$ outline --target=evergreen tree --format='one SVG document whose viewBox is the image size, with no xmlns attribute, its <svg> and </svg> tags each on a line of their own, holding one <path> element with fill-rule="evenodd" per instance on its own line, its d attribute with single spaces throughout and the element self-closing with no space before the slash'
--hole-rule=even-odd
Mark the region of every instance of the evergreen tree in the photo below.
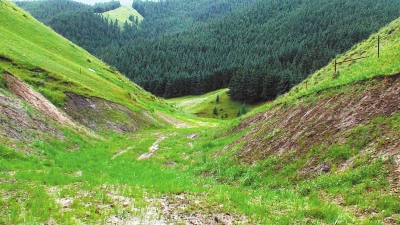
<svg viewBox="0 0 400 225">
<path fill-rule="evenodd" d="M 218 109 L 215 107 L 213 110 L 213 114 L 217 116 L 218 116 Z"/>
<path fill-rule="evenodd" d="M 247 113 L 247 110 L 245 104 L 243 104 L 240 112 L 242 116 L 243 115 Z"/>
</svg>

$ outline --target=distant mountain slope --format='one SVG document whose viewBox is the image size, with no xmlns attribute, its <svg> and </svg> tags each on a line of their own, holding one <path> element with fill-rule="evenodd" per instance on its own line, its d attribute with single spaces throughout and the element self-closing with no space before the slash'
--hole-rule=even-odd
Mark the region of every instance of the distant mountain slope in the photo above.
<svg viewBox="0 0 400 225">
<path fill-rule="evenodd" d="M 32 16 L 46 24 L 53 18 L 61 14 L 67 14 L 79 11 L 93 11 L 93 7 L 82 3 L 69 0 L 51 0 L 49 1 L 16 1 L 16 4 L 20 7 L 29 12 Z"/>
<path fill-rule="evenodd" d="M 358 1 L 341 0 L 337 1 L 286 0 L 282 1 L 224 0 L 213 1 L 205 0 L 200 1 L 168 0 L 159 2 L 143 1 L 135 1 L 133 5 L 145 17 L 139 29 L 126 23 L 122 32 L 116 32 L 117 25 L 112 21 L 106 21 L 89 12 L 83 13 L 61 14 L 47 23 L 53 29 L 115 67 L 125 75 L 148 91 L 158 96 L 171 97 L 200 94 L 229 86 L 231 99 L 247 103 L 271 100 L 284 93 L 307 77 L 311 73 L 324 65 L 338 54 L 348 49 L 397 17 L 400 12 L 400 5 L 397 0 L 379 1 L 366 0 Z"/>
<path fill-rule="evenodd" d="M 152 93 L 160 96 L 171 97 L 202 93 L 225 87 L 230 87 L 232 98 L 244 102 L 252 102 L 270 100 L 283 93 L 287 92 L 290 88 L 304 79 L 312 72 L 323 66 L 338 54 L 348 49 L 397 17 L 400 11 L 400 6 L 396 0 L 382 2 L 369 0 L 357 1 L 342 0 L 338 1 L 306 1 L 287 0 L 283 1 L 259 1 L 248 7 L 230 13 L 209 23 L 194 27 L 182 32 L 165 33 L 161 38 L 151 34 L 144 38 L 139 38 L 132 42 L 117 48 L 113 46 L 107 47 L 101 55 L 103 59 L 113 65 L 137 83 Z M 167 22 L 160 18 L 160 24 Z M 161 2 L 159 8 L 163 9 Z M 146 24 L 146 18 L 142 24 Z"/>
<path fill-rule="evenodd" d="M 105 64 L 74 44 L 54 32 L 8 1 L 1 1 L 0 6 L 1 15 L 0 22 L 0 63 L 3 93 L 10 91 L 26 101 L 35 109 L 41 111 L 49 118 L 54 118 L 50 114 L 59 114 L 54 106 L 46 108 L 36 105 L 35 100 L 29 101 L 29 94 L 34 92 L 20 90 L 28 89 L 24 82 L 38 92 L 34 95 L 44 95 L 52 104 L 61 108 L 76 123 L 84 125 L 99 133 L 118 132 L 134 132 L 149 125 L 166 124 L 162 119 L 158 122 L 157 116 L 153 113 L 155 108 L 163 109 L 168 111 L 169 107 L 160 100 L 151 95 L 119 73 L 112 67 Z M 80 104 L 70 105 L 78 99 L 81 99 Z M 69 127 L 70 122 L 60 124 Z"/>
<path fill-rule="evenodd" d="M 103 17 L 102 13 L 116 9 L 121 6 L 119 2 L 113 1 L 105 3 L 97 3 L 93 6 L 75 2 L 71 0 L 48 0 L 46 1 L 29 1 L 15 2 L 21 7 L 31 13 L 34 17 L 48 26 L 74 43 L 79 45 L 89 52 L 98 56 L 100 49 L 110 45 L 114 45 L 118 46 L 123 44 L 127 40 L 131 40 L 137 32 L 137 25 L 132 23 L 123 23 L 130 17 L 127 14 L 118 24 L 115 20 L 115 18 L 109 19 Z"/>
<path fill-rule="evenodd" d="M 110 21 L 113 21 L 118 20 L 118 25 L 123 28 L 125 22 L 129 24 L 134 24 L 138 26 L 141 22 L 143 20 L 143 16 L 136 11 L 136 10 L 131 7 L 125 6 L 120 6 L 119 8 L 102 13 L 103 16 Z"/>
<path fill-rule="evenodd" d="M 190 30 L 193 30 L 197 27 L 222 18 L 225 16 L 237 11 L 243 10 L 257 2 L 257 0 L 183 0 L 147 1 L 140 0 L 132 2 L 133 7 L 142 15 L 146 18 L 142 25 L 144 37 L 154 37 L 174 33 L 178 33 Z"/>
</svg>

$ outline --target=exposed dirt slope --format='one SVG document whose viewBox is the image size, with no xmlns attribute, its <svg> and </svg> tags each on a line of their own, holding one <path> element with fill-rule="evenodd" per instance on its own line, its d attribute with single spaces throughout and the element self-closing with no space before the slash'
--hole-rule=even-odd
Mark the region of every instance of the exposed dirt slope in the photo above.
<svg viewBox="0 0 400 225">
<path fill-rule="evenodd" d="M 76 126 L 75 123 L 70 120 L 65 114 L 65 113 L 60 110 L 56 107 L 42 95 L 38 92 L 34 90 L 26 84 L 20 80 L 9 73 L 5 72 L 4 74 L 6 82 L 7 88 L 14 94 L 27 102 L 31 105 L 37 110 L 41 112 L 48 117 L 58 122 L 63 125 L 68 125 L 74 127 Z"/>
<path fill-rule="evenodd" d="M 249 163 L 272 156 L 281 157 L 291 155 L 297 158 L 310 152 L 315 145 L 326 149 L 333 144 L 341 145 L 354 142 L 354 139 L 363 139 L 362 146 L 356 147 L 361 153 L 367 151 L 377 157 L 393 157 L 396 166 L 391 172 L 394 177 L 400 175 L 400 154 L 399 127 L 391 127 L 391 124 L 381 123 L 376 127 L 371 121 L 377 118 L 389 118 L 400 114 L 400 73 L 392 76 L 379 77 L 371 81 L 367 81 L 354 84 L 334 90 L 328 90 L 299 100 L 292 104 L 276 106 L 269 110 L 244 120 L 240 123 L 235 132 L 240 131 L 250 126 L 252 129 L 224 150 L 231 149 L 235 145 L 240 146 L 237 152 L 239 160 Z M 307 174 L 329 172 L 331 163 L 328 159 L 322 162 L 311 158 L 309 163 L 299 172 Z M 372 128 L 354 132 L 355 128 L 368 125 Z M 337 166 L 345 167 L 351 165 L 351 159 Z"/>
<path fill-rule="evenodd" d="M 11 74 L 7 72 L 4 72 L 4 76 L 7 89 L 18 97 L 25 101 L 29 104 L 35 109 L 40 112 L 46 117 L 50 119 L 55 121 L 61 125 L 68 126 L 73 128 L 84 132 L 94 137 L 99 137 L 98 135 L 71 120 L 67 115 L 67 114 L 55 106 L 40 93 L 36 91 L 22 81 L 15 77 Z M 28 125 L 35 127 L 40 126 L 35 123 Z M 7 104 L 6 100 L 4 104 Z M 25 121 L 27 123 L 29 122 Z M 18 125 L 18 123 L 15 124 Z"/>
<path fill-rule="evenodd" d="M 121 105 L 96 97 L 84 97 L 71 92 L 67 93 L 66 94 L 68 98 L 64 107 L 65 111 L 75 120 L 88 127 L 97 131 L 103 131 L 112 130 L 121 133 L 134 132 L 140 129 L 141 126 L 139 116 L 141 115 L 135 115 L 132 111 Z"/>
<path fill-rule="evenodd" d="M 31 108 L 15 97 L 9 94 L 4 94 L 0 92 L 0 139 L 2 143 L 24 151 L 30 151 L 25 148 L 21 149 L 15 145 L 30 142 L 36 139 L 42 139 L 41 133 L 44 133 L 49 136 L 53 136 L 60 139 L 64 138 L 55 125 L 55 123 L 51 121 L 43 115 Z"/>
</svg>

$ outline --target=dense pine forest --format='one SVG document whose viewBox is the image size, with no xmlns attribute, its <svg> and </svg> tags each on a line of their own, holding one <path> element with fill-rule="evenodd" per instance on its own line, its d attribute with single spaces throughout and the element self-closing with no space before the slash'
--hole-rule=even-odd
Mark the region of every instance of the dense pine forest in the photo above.
<svg viewBox="0 0 400 225">
<path fill-rule="evenodd" d="M 116 68 L 145 89 L 159 96 L 171 97 L 203 93 L 221 88 L 229 87 L 231 99 L 249 103 L 274 99 L 278 95 L 286 92 L 292 87 L 303 80 L 312 72 L 326 64 L 332 58 L 348 49 L 400 15 L 400 5 L 398 0 L 375 1 L 371 0 L 352 1 L 346 0 L 329 1 L 295 0 L 269 1 L 247 0 L 169 0 L 156 2 L 144 1 L 135 1 L 132 6 L 145 17 L 139 28 L 125 23 L 124 29 L 119 29 L 116 21 L 109 21 L 94 12 L 102 12 L 119 6 L 119 1 L 91 6 L 64 0 L 52 0 L 41 2 L 23 2 L 17 3 L 51 28 Z"/>
</svg>

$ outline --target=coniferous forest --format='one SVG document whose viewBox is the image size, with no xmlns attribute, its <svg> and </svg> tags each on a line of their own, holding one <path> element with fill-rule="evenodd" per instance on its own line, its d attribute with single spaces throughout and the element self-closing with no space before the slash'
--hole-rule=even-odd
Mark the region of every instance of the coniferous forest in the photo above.
<svg viewBox="0 0 400 225">
<path fill-rule="evenodd" d="M 221 88 L 229 87 L 231 99 L 249 103 L 270 100 L 286 92 L 292 87 L 306 78 L 309 74 L 323 66 L 338 54 L 345 51 L 400 15 L 400 5 L 398 0 L 387 0 L 383 1 L 365 0 L 356 1 L 342 0 L 331 1 L 295 0 L 170 0 L 156 2 L 146 1 L 134 1 L 133 7 L 145 17 L 139 27 L 125 23 L 122 30 L 118 26 L 119 21 L 109 21 L 97 13 L 120 7 L 118 1 L 91 6 L 66 0 L 50 0 L 48 1 L 26 2 L 17 3 L 35 17 L 59 33 L 114 67 L 148 91 L 158 96 L 171 97 L 203 93 Z"/>
</svg>

